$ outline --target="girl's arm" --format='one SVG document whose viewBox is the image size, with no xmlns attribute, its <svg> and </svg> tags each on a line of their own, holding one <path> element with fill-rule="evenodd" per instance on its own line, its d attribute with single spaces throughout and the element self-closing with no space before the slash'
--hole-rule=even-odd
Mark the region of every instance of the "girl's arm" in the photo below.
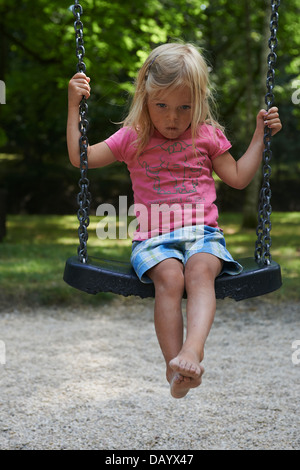
<svg viewBox="0 0 300 470">
<path fill-rule="evenodd" d="M 90 95 L 90 78 L 82 73 L 78 73 L 73 76 L 69 83 L 68 94 L 68 109 L 67 132 L 67 143 L 70 162 L 76 167 L 80 167 L 80 162 L 79 139 L 81 135 L 79 128 L 79 105 L 83 95 L 88 99 Z M 87 151 L 89 168 L 95 168 L 104 166 L 116 161 L 115 157 L 105 142 L 101 142 L 95 145 L 89 146 Z"/>
<path fill-rule="evenodd" d="M 213 160 L 213 168 L 215 172 L 225 183 L 234 188 L 239 189 L 243 189 L 251 182 L 261 163 L 264 147 L 263 139 L 264 137 L 264 129 L 267 124 L 272 130 L 272 135 L 274 135 L 281 130 L 282 126 L 279 116 L 277 107 L 273 107 L 267 113 L 264 109 L 260 111 L 257 116 L 257 124 L 251 143 L 245 153 L 237 162 L 228 151 Z"/>
</svg>

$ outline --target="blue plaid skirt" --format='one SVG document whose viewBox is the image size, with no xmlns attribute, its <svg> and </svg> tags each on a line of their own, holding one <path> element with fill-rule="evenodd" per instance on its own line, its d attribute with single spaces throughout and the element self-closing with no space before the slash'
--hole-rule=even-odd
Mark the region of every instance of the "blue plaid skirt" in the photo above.
<svg viewBox="0 0 300 470">
<path fill-rule="evenodd" d="M 226 248 L 225 238 L 221 230 L 216 227 L 200 226 L 189 226 L 178 229 L 172 232 L 161 235 L 142 241 L 135 241 L 132 246 L 131 263 L 139 279 L 144 283 L 152 283 L 152 280 L 145 274 L 148 270 L 164 260 L 170 258 L 174 258 L 178 259 L 185 265 L 187 261 L 193 254 L 200 253 L 209 253 L 219 258 L 224 261 L 222 270 L 220 275 L 226 273 L 232 275 L 239 274 L 243 269 L 241 265 L 234 260 Z"/>
</svg>

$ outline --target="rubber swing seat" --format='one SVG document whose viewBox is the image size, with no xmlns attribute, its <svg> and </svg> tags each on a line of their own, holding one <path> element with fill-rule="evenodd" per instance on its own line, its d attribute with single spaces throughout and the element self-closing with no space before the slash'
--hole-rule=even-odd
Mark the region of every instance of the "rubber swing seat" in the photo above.
<svg viewBox="0 0 300 470">
<path fill-rule="evenodd" d="M 75 255 L 67 259 L 63 278 L 65 282 L 74 288 L 90 294 L 96 294 L 102 292 L 109 292 L 124 296 L 134 295 L 143 298 L 154 297 L 155 291 L 153 284 L 145 284 L 140 281 L 136 275 L 130 263 L 125 261 L 102 259 L 94 257 L 89 258 L 87 263 L 81 263 Z M 221 299 L 228 297 L 238 301 L 266 294 L 274 291 L 280 288 L 282 284 L 280 265 L 273 261 L 268 265 L 259 265 L 254 258 L 242 258 L 237 261 L 243 266 L 243 270 L 240 274 L 233 276 L 225 274 L 218 277 L 215 282 L 216 298 Z"/>
</svg>

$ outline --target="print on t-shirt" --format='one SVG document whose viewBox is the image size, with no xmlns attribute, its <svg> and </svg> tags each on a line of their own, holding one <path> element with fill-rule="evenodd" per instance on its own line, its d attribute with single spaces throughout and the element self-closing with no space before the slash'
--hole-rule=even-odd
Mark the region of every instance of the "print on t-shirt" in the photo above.
<svg viewBox="0 0 300 470">
<path fill-rule="evenodd" d="M 139 165 L 145 169 L 147 177 L 153 180 L 153 189 L 160 194 L 188 194 L 197 192 L 197 188 L 202 169 L 206 159 L 206 155 L 201 155 L 200 151 L 196 149 L 188 159 L 185 151 L 193 145 L 182 141 L 177 141 L 173 142 L 168 140 L 146 151 L 151 154 L 151 160 L 143 153 L 138 157 Z"/>
</svg>

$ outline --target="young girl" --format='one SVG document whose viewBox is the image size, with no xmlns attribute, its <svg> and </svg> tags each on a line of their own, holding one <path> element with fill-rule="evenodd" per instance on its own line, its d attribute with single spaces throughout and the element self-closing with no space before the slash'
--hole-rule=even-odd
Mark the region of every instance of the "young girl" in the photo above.
<svg viewBox="0 0 300 470">
<path fill-rule="evenodd" d="M 173 398 L 183 398 L 190 389 L 200 385 L 203 368 L 204 346 L 214 319 L 216 305 L 214 285 L 216 277 L 222 273 L 237 274 L 243 269 L 227 251 L 223 234 L 218 225 L 218 211 L 214 203 L 216 196 L 212 170 L 227 184 L 238 189 L 245 188 L 253 178 L 262 161 L 264 127 L 268 126 L 275 135 L 282 128 L 277 108 L 259 111 L 253 138 L 245 154 L 237 162 L 230 154 L 231 145 L 223 133 L 221 126 L 213 119 L 210 106 L 211 97 L 207 65 L 198 50 L 192 44 L 164 44 L 153 50 L 138 74 L 135 93 L 131 109 L 123 127 L 105 141 L 88 147 L 89 168 L 103 167 L 117 160 L 125 162 L 130 172 L 139 227 L 134 235 L 131 262 L 141 282 L 153 282 L 155 286 L 155 308 L 154 317 L 157 336 L 166 364 L 166 375 Z M 70 162 L 77 168 L 80 164 L 79 148 L 78 107 L 82 96 L 90 97 L 90 79 L 80 72 L 69 81 L 69 101 L 67 131 L 67 139 Z M 183 321 L 181 307 L 184 290 L 187 295 L 187 327 L 185 341 L 183 335 Z"/>
</svg>

